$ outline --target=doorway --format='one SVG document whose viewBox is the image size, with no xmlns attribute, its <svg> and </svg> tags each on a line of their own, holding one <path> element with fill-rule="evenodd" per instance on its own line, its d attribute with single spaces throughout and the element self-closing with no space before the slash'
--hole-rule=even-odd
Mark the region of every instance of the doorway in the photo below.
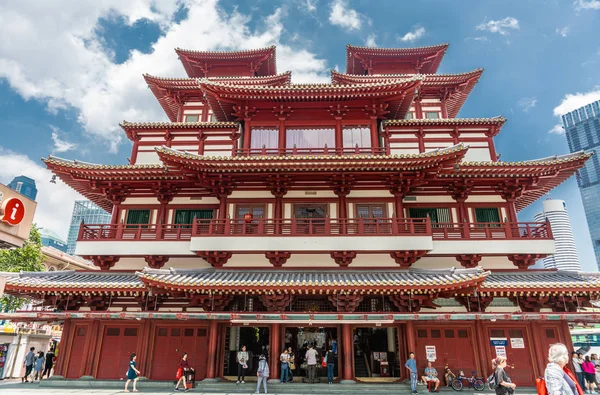
<svg viewBox="0 0 600 395">
<path fill-rule="evenodd" d="M 246 377 L 255 377 L 258 367 L 258 363 L 260 355 L 265 355 L 268 359 L 269 353 L 269 345 L 270 333 L 268 327 L 255 327 L 243 326 L 241 327 L 234 326 L 226 328 L 225 341 L 223 375 L 237 378 L 238 371 L 237 352 L 241 350 L 242 346 L 246 346 L 246 350 L 249 358 L 246 371 Z"/>
<path fill-rule="evenodd" d="M 398 336 L 396 328 L 355 328 L 353 335 L 354 374 L 357 379 L 376 378 L 386 378 L 393 377 L 398 354 L 397 350 Z"/>
<path fill-rule="evenodd" d="M 154 349 L 152 360 L 151 380 L 172 380 L 174 376 L 173 369 L 179 364 L 184 352 L 188 354 L 188 359 L 190 366 L 194 368 L 196 373 L 196 380 L 201 380 L 205 378 L 207 364 L 208 342 L 208 327 L 194 327 L 190 325 L 184 326 L 156 326 Z"/>
<path fill-rule="evenodd" d="M 294 207 L 294 217 L 296 218 L 297 230 L 299 234 L 325 234 L 325 219 L 328 215 L 327 204 L 296 204 Z"/>
<path fill-rule="evenodd" d="M 291 346 L 294 357 L 295 367 L 292 373 L 296 382 L 300 377 L 304 382 L 307 377 L 307 369 L 306 352 L 311 343 L 319 355 L 316 376 L 321 381 L 326 382 L 327 378 L 327 370 L 321 366 L 321 361 L 330 346 L 332 351 L 336 357 L 334 367 L 334 377 L 338 377 L 339 365 L 337 356 L 340 351 L 338 340 L 338 329 L 335 327 L 315 327 L 309 326 L 307 327 L 289 327 L 285 328 L 284 341 L 286 348 Z"/>
</svg>

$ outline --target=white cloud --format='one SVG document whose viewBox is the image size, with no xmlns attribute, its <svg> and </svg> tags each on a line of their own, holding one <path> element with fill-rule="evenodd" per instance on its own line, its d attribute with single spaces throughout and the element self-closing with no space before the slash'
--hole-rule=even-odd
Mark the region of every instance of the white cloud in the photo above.
<svg viewBox="0 0 600 395">
<path fill-rule="evenodd" d="M 376 38 L 376 34 L 374 33 L 372 33 L 368 35 L 366 40 L 365 41 L 365 46 L 370 47 L 377 47 Z"/>
<path fill-rule="evenodd" d="M 564 135 L 565 133 L 565 131 L 562 125 L 562 124 L 559 123 L 555 125 L 554 124 L 553 128 L 548 131 L 549 134 Z"/>
<path fill-rule="evenodd" d="M 310 13 L 316 12 L 317 9 L 316 4 L 318 0 L 305 0 L 301 3 L 303 4 L 302 8 L 306 11 Z"/>
<path fill-rule="evenodd" d="M 57 127 L 50 125 L 50 127 L 52 130 L 52 139 L 54 143 L 53 153 L 60 153 L 69 151 L 77 148 L 77 144 L 68 142 L 60 138 L 60 134 L 63 132 Z"/>
<path fill-rule="evenodd" d="M 400 37 L 399 35 L 396 35 L 396 39 L 397 41 L 406 42 L 411 42 L 411 43 L 419 39 L 425 35 L 426 31 L 427 30 L 423 27 L 414 27 L 416 28 L 412 31 L 407 32 L 404 36 Z"/>
<path fill-rule="evenodd" d="M 520 99 L 517 103 L 517 105 L 523 110 L 521 111 L 527 112 L 531 109 L 535 107 L 537 103 L 537 98 L 533 97 L 525 97 Z"/>
<path fill-rule="evenodd" d="M 0 157 L 2 157 L 2 166 L 0 166 L 0 182 L 5 184 L 9 182 L 16 176 L 21 175 L 25 175 L 35 180 L 38 191 L 37 198 L 38 205 L 35 214 L 34 221 L 38 226 L 50 229 L 66 239 L 70 222 L 73 206 L 75 200 L 84 198 L 57 178 L 56 184 L 50 183 L 52 173 L 41 164 L 33 161 L 26 156 L 5 149 L 0 146 Z"/>
<path fill-rule="evenodd" d="M 498 20 L 492 20 L 486 21 L 476 26 L 476 30 L 488 31 L 492 33 L 498 33 L 502 35 L 506 35 L 509 34 L 509 29 L 516 30 L 520 29 L 519 23 L 517 19 L 512 17 L 508 17 Z"/>
<path fill-rule="evenodd" d="M 557 34 L 564 38 L 565 36 L 566 38 L 569 32 L 569 28 L 570 27 L 566 26 L 562 28 L 556 28 L 556 34 Z"/>
<path fill-rule="evenodd" d="M 204 50 L 221 50 L 248 49 L 277 45 L 278 71 L 292 70 L 294 82 L 325 82 L 329 80 L 327 64 L 308 49 L 282 42 L 284 14 L 278 9 L 254 30 L 249 27 L 250 18 L 235 11 L 228 13 L 219 7 L 216 0 L 133 0 L 129 1 L 109 0 L 89 3 L 66 0 L 23 0 L 16 2 L 1 2 L 0 7 L 0 80 L 6 79 L 11 87 L 26 100 L 35 99 L 44 102 L 51 111 L 74 109 L 85 132 L 107 141 L 114 153 L 124 134 L 117 124 L 123 120 L 140 121 L 166 120 L 166 116 L 140 76 L 145 73 L 169 77 L 185 76 L 184 70 L 174 51 L 176 47 Z M 122 17 L 129 25 L 144 19 L 160 24 L 162 31 L 160 38 L 153 43 L 148 54 L 132 50 L 127 60 L 119 64 L 114 62 L 112 53 L 106 51 L 98 34 L 99 20 L 108 17 Z M 181 3 L 188 9 L 186 19 L 174 23 L 173 18 Z"/>
<path fill-rule="evenodd" d="M 331 24 L 336 25 L 352 30 L 359 30 L 362 26 L 360 15 L 355 9 L 349 8 L 349 3 L 345 0 L 334 0 L 331 4 L 331 11 L 329 16 L 329 20 Z"/>
<path fill-rule="evenodd" d="M 596 10 L 600 10 L 600 0 L 576 0 L 574 1 L 575 9 L 578 11 L 587 9 Z"/>
<path fill-rule="evenodd" d="M 595 101 L 600 100 L 600 88 L 584 93 L 567 94 L 558 106 L 554 108 L 553 112 L 555 116 L 561 116 L 567 113 L 582 107 Z"/>
</svg>

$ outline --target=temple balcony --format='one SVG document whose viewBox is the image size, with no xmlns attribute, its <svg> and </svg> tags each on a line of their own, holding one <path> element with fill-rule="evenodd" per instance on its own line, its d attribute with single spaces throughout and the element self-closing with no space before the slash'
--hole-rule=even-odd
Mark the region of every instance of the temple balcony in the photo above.
<svg viewBox="0 0 600 395">
<path fill-rule="evenodd" d="M 326 146 L 325 147 L 299 148 L 295 147 L 291 148 L 235 148 L 232 155 L 239 157 L 258 156 L 343 156 L 366 155 L 374 156 L 377 155 L 389 155 L 389 149 L 385 147 L 358 147 L 330 148 Z"/>
<path fill-rule="evenodd" d="M 103 224 L 99 225 L 82 224 L 75 254 L 87 256 L 104 255 L 131 256 L 195 256 L 208 251 L 254 254 L 269 251 L 284 251 L 288 253 L 329 253 L 333 251 L 349 251 L 355 253 L 371 253 L 418 252 L 422 256 L 466 256 L 472 263 L 482 256 L 515 255 L 527 255 L 529 260 L 554 253 L 555 246 L 548 222 L 536 223 L 431 223 L 428 218 L 381 218 L 373 219 L 361 218 L 339 219 L 334 218 L 242 219 L 198 219 L 191 225 L 170 224 L 158 225 Z"/>
</svg>

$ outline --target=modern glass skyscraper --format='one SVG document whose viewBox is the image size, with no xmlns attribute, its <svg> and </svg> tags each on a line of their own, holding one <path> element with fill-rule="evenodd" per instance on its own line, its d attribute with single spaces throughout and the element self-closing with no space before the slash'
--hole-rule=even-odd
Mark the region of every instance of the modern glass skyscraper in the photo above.
<svg viewBox="0 0 600 395">
<path fill-rule="evenodd" d="M 32 200 L 35 200 L 37 195 L 37 189 L 36 185 L 35 180 L 25 176 L 21 175 L 14 178 L 7 186 L 17 192 L 27 197 Z"/>
<path fill-rule="evenodd" d="M 562 118 L 570 151 L 574 152 L 582 150 L 593 151 L 594 154 L 581 170 L 577 179 L 581 194 L 595 253 L 597 263 L 600 267 L 600 156 L 600 100 L 565 114 Z"/>
<path fill-rule="evenodd" d="M 581 271 L 581 269 L 573 235 L 572 229 L 565 202 L 561 200 L 546 199 L 543 203 L 543 211 L 535 215 L 535 221 L 542 222 L 549 219 L 556 246 L 556 253 L 543 259 L 545 269 L 555 269 Z"/>
<path fill-rule="evenodd" d="M 89 224 L 99 224 L 110 223 L 111 215 L 101 208 L 89 200 L 79 200 L 75 202 L 67 242 L 67 253 L 72 255 L 75 251 L 76 243 L 80 225 L 82 221 Z"/>
</svg>

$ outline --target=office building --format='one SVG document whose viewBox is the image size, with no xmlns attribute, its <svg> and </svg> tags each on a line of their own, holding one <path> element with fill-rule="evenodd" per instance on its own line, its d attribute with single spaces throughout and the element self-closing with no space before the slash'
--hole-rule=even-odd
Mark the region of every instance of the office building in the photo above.
<svg viewBox="0 0 600 395">
<path fill-rule="evenodd" d="M 76 243 L 81 222 L 88 223 L 101 224 L 110 223 L 111 215 L 106 211 L 94 203 L 88 200 L 80 200 L 75 201 L 67 242 L 67 247 L 66 252 L 72 256 L 75 252 Z"/>
<path fill-rule="evenodd" d="M 549 221 L 556 246 L 556 253 L 543 259 L 545 269 L 555 269 L 581 271 L 571 224 L 565 202 L 561 200 L 548 199 L 543 202 L 543 211 L 535 215 L 535 222 Z"/>
<path fill-rule="evenodd" d="M 30 199 L 35 201 L 37 194 L 37 190 L 35 180 L 32 179 L 26 176 L 21 175 L 14 178 L 7 186 L 17 192 L 29 198 Z"/>
</svg>

